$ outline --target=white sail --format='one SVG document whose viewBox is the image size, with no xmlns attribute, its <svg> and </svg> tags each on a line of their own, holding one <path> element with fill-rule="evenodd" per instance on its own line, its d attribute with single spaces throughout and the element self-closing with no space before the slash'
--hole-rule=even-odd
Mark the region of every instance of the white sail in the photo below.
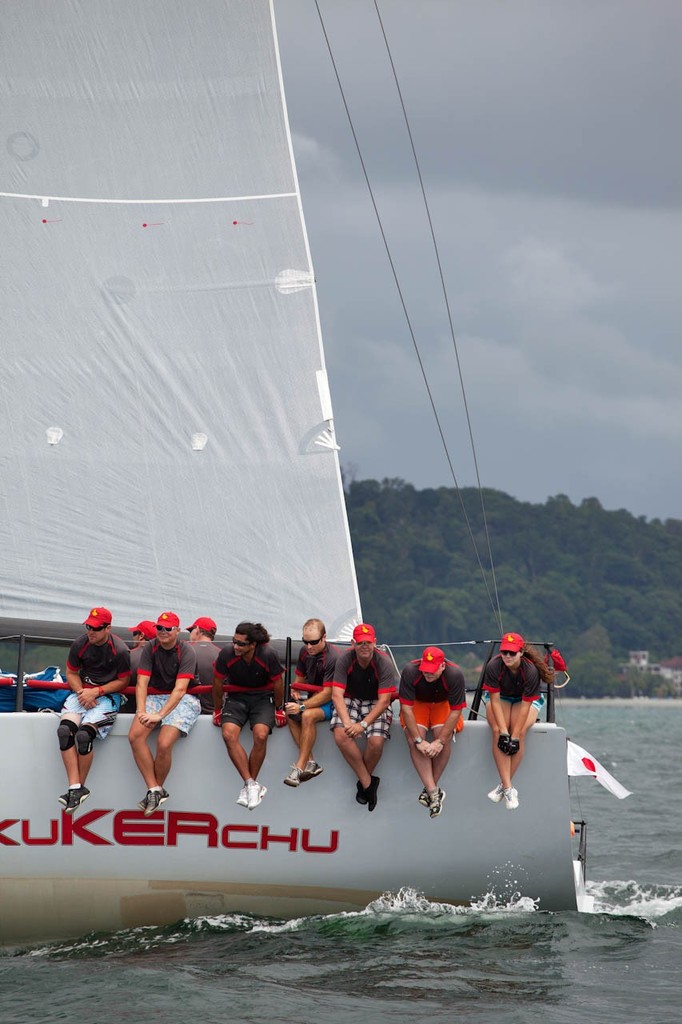
<svg viewBox="0 0 682 1024">
<path fill-rule="evenodd" d="M 193 6 L 181 0 L 142 3 L 137 0 L 21 0 L 0 7 L 0 97 L 6 134 L 0 153 L 2 372 L 0 379 L 0 616 L 78 622 L 91 603 L 108 605 L 122 626 L 169 607 L 182 617 L 211 613 L 226 633 L 241 619 L 261 620 L 274 636 L 295 633 L 311 613 L 325 618 L 330 636 L 344 637 L 360 613 L 319 324 L 315 287 L 291 146 L 270 0 L 205 0 Z"/>
</svg>

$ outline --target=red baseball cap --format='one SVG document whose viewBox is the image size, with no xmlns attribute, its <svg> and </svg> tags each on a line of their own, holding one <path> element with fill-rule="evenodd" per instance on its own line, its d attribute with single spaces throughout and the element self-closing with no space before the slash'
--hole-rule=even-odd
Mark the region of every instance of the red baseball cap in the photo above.
<svg viewBox="0 0 682 1024">
<path fill-rule="evenodd" d="M 136 625 L 130 628 L 130 633 L 141 633 L 147 639 L 153 639 L 155 636 L 155 625 L 153 621 L 149 620 L 143 620 Z"/>
<path fill-rule="evenodd" d="M 523 637 L 517 633 L 507 633 L 502 638 L 500 642 L 500 652 L 506 651 L 516 653 L 523 649 L 525 642 Z"/>
<path fill-rule="evenodd" d="M 91 609 L 91 610 L 83 625 L 96 627 L 104 625 L 110 625 L 112 621 L 112 614 L 106 607 L 96 607 Z"/>
<path fill-rule="evenodd" d="M 371 625 L 362 623 L 355 626 L 352 636 L 355 642 L 376 642 L 376 634 L 373 626 Z"/>
<path fill-rule="evenodd" d="M 428 647 L 423 650 L 421 661 L 419 665 L 419 672 L 436 673 L 446 660 L 444 652 L 440 649 L 436 647 Z"/>
<path fill-rule="evenodd" d="M 206 632 L 217 632 L 217 624 L 212 618 L 204 616 L 200 616 L 187 628 L 189 632 L 196 627 L 197 627 Z"/>
<path fill-rule="evenodd" d="M 156 626 L 175 627 L 180 627 L 180 622 L 179 617 L 174 613 L 169 611 L 161 613 L 157 620 Z"/>
</svg>

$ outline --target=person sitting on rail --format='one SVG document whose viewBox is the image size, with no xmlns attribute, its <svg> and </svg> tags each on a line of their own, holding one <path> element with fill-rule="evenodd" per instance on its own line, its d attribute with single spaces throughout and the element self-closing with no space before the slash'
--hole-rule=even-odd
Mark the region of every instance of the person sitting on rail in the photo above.
<svg viewBox="0 0 682 1024">
<path fill-rule="evenodd" d="M 526 734 L 535 722 L 544 703 L 544 698 L 540 691 L 541 679 L 550 684 L 554 677 L 554 668 L 547 665 L 538 652 L 517 633 L 507 633 L 501 638 L 499 653 L 489 661 L 484 674 L 483 699 L 486 704 L 486 716 L 493 735 L 493 756 L 500 780 L 496 788 L 488 793 L 489 799 L 495 803 L 503 801 L 507 809 L 514 810 L 519 806 L 518 792 L 511 784 L 523 758 Z"/>
<path fill-rule="evenodd" d="M 464 676 L 458 665 L 447 660 L 443 651 L 437 647 L 425 647 L 420 659 L 409 662 L 402 671 L 399 689 L 402 724 L 412 762 L 424 787 L 418 798 L 420 803 L 429 809 L 432 818 L 440 815 L 446 794 L 439 786 L 439 781 L 449 761 L 455 733 L 463 724 L 462 709 L 466 707 L 466 693 Z M 434 738 L 429 742 L 426 737 L 430 728 Z"/>
</svg>

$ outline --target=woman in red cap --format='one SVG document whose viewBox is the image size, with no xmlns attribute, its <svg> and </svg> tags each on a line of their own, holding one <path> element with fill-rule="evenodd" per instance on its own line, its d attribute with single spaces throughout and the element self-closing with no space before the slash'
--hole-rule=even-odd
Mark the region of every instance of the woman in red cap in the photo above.
<svg viewBox="0 0 682 1024">
<path fill-rule="evenodd" d="M 554 668 L 546 665 L 538 652 L 517 633 L 507 633 L 501 638 L 499 654 L 492 658 L 486 667 L 483 690 L 487 721 L 493 732 L 493 756 L 501 781 L 487 796 L 495 803 L 504 802 L 507 809 L 514 810 L 519 806 L 518 792 L 512 785 L 512 780 L 523 758 L 525 737 L 528 730 L 534 723 L 545 700 L 540 691 L 541 680 L 550 683 L 554 677 Z"/>
</svg>

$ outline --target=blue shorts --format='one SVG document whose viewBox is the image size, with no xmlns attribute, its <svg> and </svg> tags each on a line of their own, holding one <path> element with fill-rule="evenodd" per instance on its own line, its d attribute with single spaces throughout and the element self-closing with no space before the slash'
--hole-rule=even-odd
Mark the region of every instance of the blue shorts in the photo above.
<svg viewBox="0 0 682 1024">
<path fill-rule="evenodd" d="M 532 702 L 532 706 L 539 712 L 545 704 L 545 698 L 542 694 Z M 521 697 L 508 697 L 500 694 L 500 700 L 510 704 L 515 704 L 523 702 Z M 485 704 L 488 704 L 490 697 L 489 691 L 484 690 L 482 694 L 482 699 Z"/>
<path fill-rule="evenodd" d="M 73 720 L 78 718 L 77 724 L 84 725 L 88 724 L 96 729 L 98 738 L 103 739 L 108 735 L 114 723 L 123 700 L 122 693 L 105 694 L 97 699 L 95 706 L 91 709 L 84 709 L 80 703 L 77 694 L 72 691 L 66 699 L 62 708 L 61 717 Z"/>
<path fill-rule="evenodd" d="M 184 735 L 188 734 L 201 713 L 201 704 L 197 697 L 186 693 L 173 710 L 168 713 L 158 725 L 165 726 L 171 726 L 177 729 Z M 147 713 L 156 714 L 160 712 L 167 701 L 168 695 L 159 694 L 153 695 L 147 694 L 145 708 Z"/>
</svg>

